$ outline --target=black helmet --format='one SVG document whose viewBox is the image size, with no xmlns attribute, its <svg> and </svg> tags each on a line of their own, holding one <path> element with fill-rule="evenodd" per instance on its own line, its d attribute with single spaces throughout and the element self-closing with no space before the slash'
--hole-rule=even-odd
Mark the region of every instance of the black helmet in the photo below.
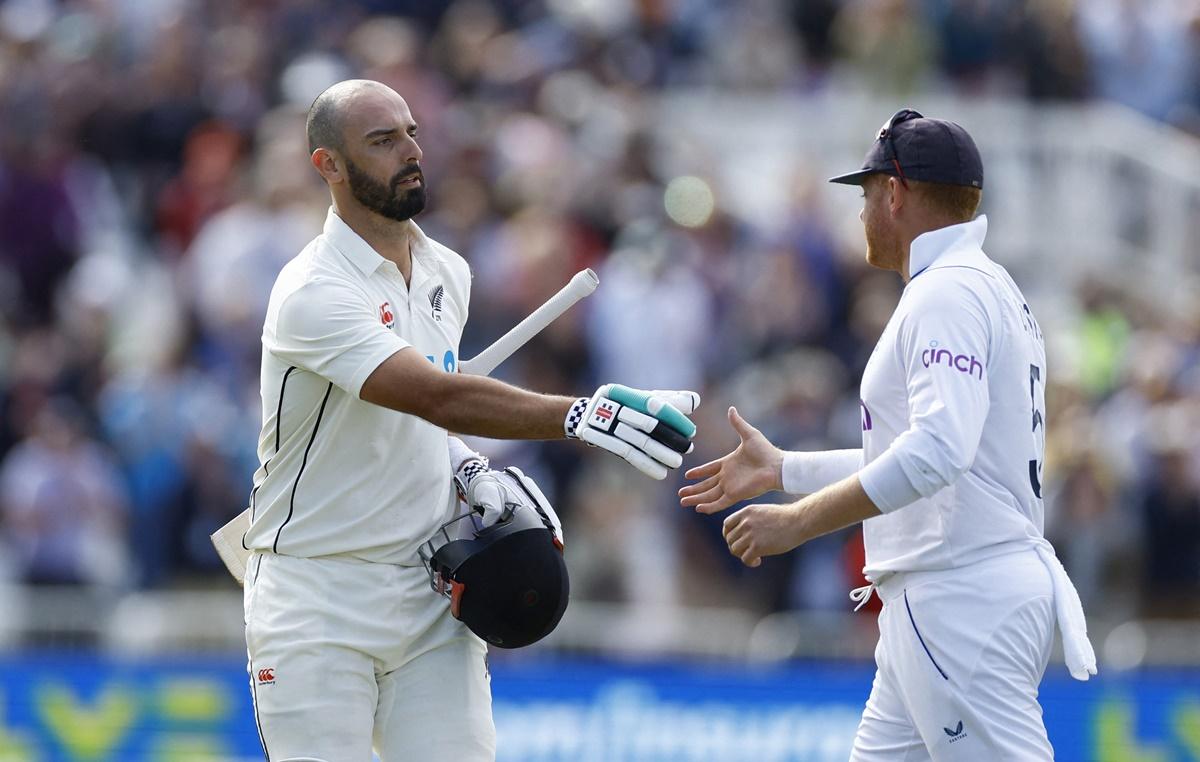
<svg viewBox="0 0 1200 762">
<path fill-rule="evenodd" d="M 569 583 L 561 543 L 554 533 L 553 525 L 525 486 L 523 477 L 516 480 L 526 494 L 515 496 L 521 500 L 506 503 L 504 512 L 495 524 L 483 528 L 477 513 L 469 511 L 444 524 L 432 538 L 420 547 L 419 553 L 429 573 L 433 590 L 450 598 L 452 614 L 478 636 L 493 645 L 504 648 L 517 648 L 529 645 L 548 635 L 562 618 L 568 603 Z"/>
</svg>

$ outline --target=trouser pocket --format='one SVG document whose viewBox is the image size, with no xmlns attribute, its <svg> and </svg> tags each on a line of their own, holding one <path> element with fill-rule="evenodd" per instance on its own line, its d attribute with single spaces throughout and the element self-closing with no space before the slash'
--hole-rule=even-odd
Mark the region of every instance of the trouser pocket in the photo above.
<svg viewBox="0 0 1200 762">
<path fill-rule="evenodd" d="M 937 672 L 941 678 L 948 681 L 950 679 L 948 674 L 938 662 L 934 654 L 919 627 L 913 612 L 909 599 L 907 589 L 903 594 L 903 601 L 907 618 L 917 642 L 932 666 Z"/>
</svg>

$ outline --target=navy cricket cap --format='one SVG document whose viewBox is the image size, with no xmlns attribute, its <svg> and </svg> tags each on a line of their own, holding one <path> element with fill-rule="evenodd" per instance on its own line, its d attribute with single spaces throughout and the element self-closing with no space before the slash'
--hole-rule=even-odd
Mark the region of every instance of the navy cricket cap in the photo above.
<svg viewBox="0 0 1200 762">
<path fill-rule="evenodd" d="M 860 170 L 830 178 L 830 182 L 855 185 L 861 185 L 868 175 L 880 173 L 910 180 L 971 187 L 983 189 L 983 169 L 981 157 L 973 140 L 963 127 L 951 121 L 928 118 L 911 109 L 903 109 L 892 116 L 879 132 Z"/>
</svg>

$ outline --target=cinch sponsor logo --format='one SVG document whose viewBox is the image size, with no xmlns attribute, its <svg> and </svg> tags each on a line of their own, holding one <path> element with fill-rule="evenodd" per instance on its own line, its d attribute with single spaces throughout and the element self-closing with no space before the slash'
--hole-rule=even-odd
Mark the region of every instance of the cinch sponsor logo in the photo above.
<svg viewBox="0 0 1200 762">
<path fill-rule="evenodd" d="M 984 365 L 978 361 L 974 355 L 957 354 L 950 350 L 940 347 L 938 342 L 935 340 L 930 342 L 930 347 L 922 352 L 921 361 L 924 367 L 928 368 L 934 365 L 945 365 L 954 369 L 975 377 L 978 369 L 978 378 L 982 381 Z"/>
</svg>

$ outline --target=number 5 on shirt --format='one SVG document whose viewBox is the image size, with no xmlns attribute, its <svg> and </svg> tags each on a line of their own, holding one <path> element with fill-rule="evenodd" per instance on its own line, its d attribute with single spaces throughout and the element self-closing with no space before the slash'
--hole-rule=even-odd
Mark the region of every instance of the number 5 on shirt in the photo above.
<svg viewBox="0 0 1200 762">
<path fill-rule="evenodd" d="M 1029 473 L 1032 490 L 1037 498 L 1042 499 L 1042 491 L 1041 478 L 1043 470 L 1045 443 L 1045 434 L 1044 417 L 1039 405 L 1044 408 L 1044 386 L 1040 395 L 1037 385 L 1042 375 L 1040 366 L 1030 364 L 1030 386 L 1032 410 L 1032 431 L 1034 435 L 1035 458 L 1029 461 Z"/>
</svg>

